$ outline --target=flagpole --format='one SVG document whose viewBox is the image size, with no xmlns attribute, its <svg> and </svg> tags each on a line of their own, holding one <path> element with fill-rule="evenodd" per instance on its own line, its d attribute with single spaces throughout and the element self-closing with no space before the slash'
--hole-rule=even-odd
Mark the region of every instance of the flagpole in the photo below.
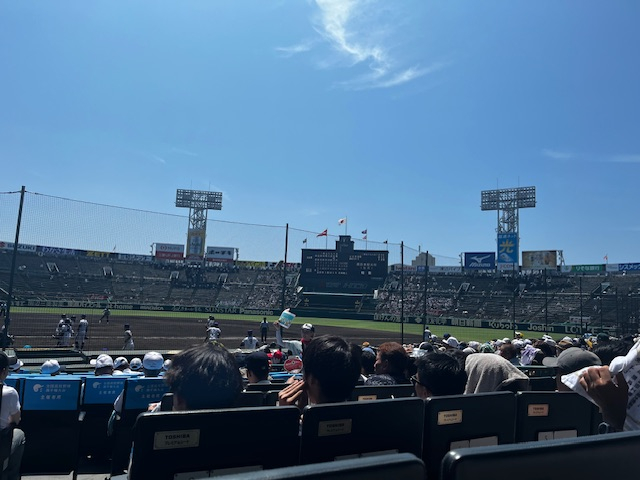
<svg viewBox="0 0 640 480">
<path fill-rule="evenodd" d="M 345 227 L 345 235 L 347 235 L 348 219 L 347 215 L 346 217 L 345 215 L 345 223 L 344 221 Z"/>
</svg>

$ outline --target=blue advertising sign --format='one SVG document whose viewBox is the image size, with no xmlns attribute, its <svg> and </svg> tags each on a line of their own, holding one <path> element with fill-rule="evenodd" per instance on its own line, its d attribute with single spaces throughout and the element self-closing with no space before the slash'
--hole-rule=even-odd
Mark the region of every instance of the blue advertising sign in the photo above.
<svg viewBox="0 0 640 480">
<path fill-rule="evenodd" d="M 466 252 L 464 255 L 464 268 L 466 269 L 477 270 L 481 269 L 486 270 L 495 270 L 495 252 Z"/>
<path fill-rule="evenodd" d="M 517 265 L 519 264 L 519 254 L 517 233 L 499 233 L 497 240 L 498 264 L 505 263 L 509 263 Z"/>
<path fill-rule="evenodd" d="M 618 271 L 636 271 L 640 270 L 640 263 L 620 263 L 622 264 L 618 264 Z"/>
</svg>

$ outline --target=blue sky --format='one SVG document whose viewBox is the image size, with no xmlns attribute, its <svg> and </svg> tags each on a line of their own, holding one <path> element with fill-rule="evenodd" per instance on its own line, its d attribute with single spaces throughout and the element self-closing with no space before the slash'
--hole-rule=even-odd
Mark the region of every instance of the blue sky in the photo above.
<svg viewBox="0 0 640 480">
<path fill-rule="evenodd" d="M 635 210 L 640 198 L 636 184 L 640 162 L 640 65 L 638 59 L 640 3 L 634 1 L 431 1 L 427 0 L 275 1 L 64 1 L 6 0 L 0 4 L 0 191 L 18 190 L 24 184 L 29 191 L 110 205 L 183 215 L 174 205 L 176 188 L 210 189 L 223 192 L 223 211 L 210 213 L 212 219 L 233 222 L 292 226 L 299 230 L 291 247 L 296 252 L 303 236 L 318 249 L 325 243 L 308 232 L 345 233 L 337 219 L 348 217 L 348 232 L 357 237 L 367 228 L 369 241 L 399 243 L 435 252 L 439 264 L 455 264 L 460 251 L 495 251 L 496 213 L 480 211 L 481 190 L 536 185 L 538 206 L 520 212 L 521 250 L 563 250 L 567 264 L 610 263 L 639 261 L 640 226 Z M 278 258 L 279 252 L 261 251 L 255 238 L 249 257 Z M 218 238 L 211 232 L 207 245 L 226 245 L 238 239 Z"/>
</svg>

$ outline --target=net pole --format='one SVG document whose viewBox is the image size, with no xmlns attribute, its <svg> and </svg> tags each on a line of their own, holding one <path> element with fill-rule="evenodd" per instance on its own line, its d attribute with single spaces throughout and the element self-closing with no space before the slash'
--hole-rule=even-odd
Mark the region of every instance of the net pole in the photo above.
<svg viewBox="0 0 640 480">
<path fill-rule="evenodd" d="M 404 245 L 402 240 L 401 242 L 401 300 L 400 320 L 401 326 L 401 344 L 404 344 Z"/>
<path fill-rule="evenodd" d="M 17 257 L 20 230 L 23 207 L 25 192 L 25 186 L 22 186 L 17 220 L 15 238 L 13 248 L 13 250 L 10 277 L 8 290 L 7 307 L 4 321 L 5 335 L 9 335 L 10 313 L 13 296 L 13 288 Z"/>
<path fill-rule="evenodd" d="M 284 253 L 283 274 L 282 281 L 281 304 L 281 310 L 285 310 L 285 301 L 286 279 L 286 271 L 288 252 L 289 225 L 287 222 L 285 232 L 285 246 Z"/>
</svg>

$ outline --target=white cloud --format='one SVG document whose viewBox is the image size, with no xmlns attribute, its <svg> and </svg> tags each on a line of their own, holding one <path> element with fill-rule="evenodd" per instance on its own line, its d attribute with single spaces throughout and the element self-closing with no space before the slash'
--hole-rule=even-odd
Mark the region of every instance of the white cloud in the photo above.
<svg viewBox="0 0 640 480">
<path fill-rule="evenodd" d="M 617 155 L 610 158 L 609 161 L 619 163 L 640 163 L 640 154 L 632 154 L 630 155 Z"/>
<path fill-rule="evenodd" d="M 291 57 L 297 54 L 306 52 L 311 50 L 314 43 L 310 41 L 306 41 L 298 44 L 285 47 L 277 47 L 276 50 L 282 57 L 287 58 Z"/>
<path fill-rule="evenodd" d="M 558 160 L 566 160 L 574 158 L 575 155 L 573 153 L 562 151 L 547 149 L 543 149 L 542 154 L 547 157 Z"/>
<path fill-rule="evenodd" d="M 401 85 L 449 66 L 452 62 L 437 62 L 428 67 L 404 65 L 397 55 L 390 55 L 390 45 L 396 46 L 403 44 L 396 37 L 402 33 L 394 22 L 391 5 L 377 0 L 315 0 L 318 11 L 314 19 L 315 29 L 325 42 L 331 46 L 334 53 L 333 58 L 324 58 L 316 62 L 320 68 L 330 68 L 343 67 L 352 68 L 365 67 L 367 72 L 358 74 L 354 79 L 335 83 L 339 87 L 357 90 L 377 88 L 388 88 Z M 308 42 L 304 42 L 297 45 L 276 49 L 287 57 L 310 50 L 312 45 Z"/>
<path fill-rule="evenodd" d="M 149 154 L 149 157 L 156 161 L 157 162 L 162 164 L 166 164 L 166 160 L 163 158 L 157 155 L 153 154 Z"/>
</svg>

